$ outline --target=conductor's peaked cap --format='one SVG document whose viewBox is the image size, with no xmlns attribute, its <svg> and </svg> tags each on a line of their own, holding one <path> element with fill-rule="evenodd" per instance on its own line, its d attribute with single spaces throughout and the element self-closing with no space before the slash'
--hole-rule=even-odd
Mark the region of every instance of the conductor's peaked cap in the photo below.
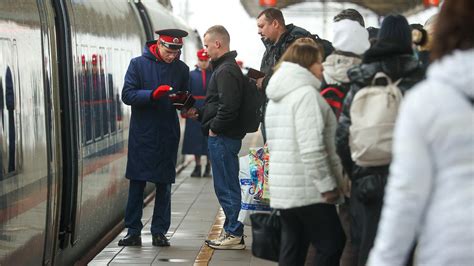
<svg viewBox="0 0 474 266">
<path fill-rule="evenodd" d="M 182 38 L 187 36 L 188 34 L 186 31 L 178 29 L 165 29 L 163 30 L 159 30 L 154 32 L 159 35 L 158 39 L 161 44 L 170 49 L 181 49 L 183 44 L 183 40 Z"/>
</svg>

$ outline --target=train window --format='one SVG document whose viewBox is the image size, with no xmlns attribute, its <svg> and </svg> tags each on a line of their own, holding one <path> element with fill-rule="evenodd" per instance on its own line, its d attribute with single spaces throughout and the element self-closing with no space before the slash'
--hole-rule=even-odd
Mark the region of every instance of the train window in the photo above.
<svg viewBox="0 0 474 266">
<path fill-rule="evenodd" d="M 8 172 L 14 172 L 16 168 L 16 136 L 15 113 L 15 97 L 13 80 L 12 73 L 10 67 L 7 67 L 5 78 L 5 103 L 7 111 L 8 119 L 8 140 L 7 138 L 8 144 Z"/>
<path fill-rule="evenodd" d="M 129 60 L 129 51 L 100 47 L 80 46 L 78 50 L 82 52 L 77 58 L 78 66 L 79 70 L 77 75 L 80 104 L 82 143 L 84 147 L 88 146 L 92 148 L 89 144 L 101 141 L 122 130 L 122 105 L 120 96 L 121 80 L 123 70 L 120 66 L 125 59 Z"/>
<path fill-rule="evenodd" d="M 93 136 L 95 141 L 100 140 L 102 136 L 101 113 L 100 103 L 101 99 L 101 87 L 102 85 L 100 77 L 98 62 L 98 57 L 97 53 L 91 54 L 91 93 L 92 101 L 91 99 L 92 117 L 92 123 L 94 135 Z"/>
<path fill-rule="evenodd" d="M 82 54 L 81 55 L 81 68 L 79 80 L 80 99 L 81 115 L 81 127 L 82 132 L 83 144 L 92 143 L 93 138 L 92 105 L 92 82 L 90 67 L 91 69 L 91 64 L 88 56 L 87 47 L 81 47 Z"/>
<path fill-rule="evenodd" d="M 20 139 L 21 141 L 20 131 L 21 125 L 19 105 L 20 98 L 18 94 L 19 88 L 17 80 L 18 74 L 16 65 L 17 61 L 16 42 L 8 39 L 0 39 L 0 180 L 19 172 L 20 165 L 21 151 Z"/>
<path fill-rule="evenodd" d="M 4 124 L 5 124 L 3 120 L 4 100 L 3 96 L 4 92 L 3 87 L 3 82 L 0 76 L 0 181 L 1 179 L 2 181 L 5 174 L 3 163 L 4 165 L 4 158 L 6 158 L 3 153 L 4 148 L 3 150 L 4 144 L 3 146 L 4 136 L 4 128 L 3 130 Z"/>
<path fill-rule="evenodd" d="M 106 71 L 106 65 L 105 48 L 99 48 L 98 63 L 99 67 L 100 89 L 100 98 L 99 105 L 101 117 L 101 129 L 102 137 L 106 138 L 109 134 L 109 118 L 108 114 L 109 110 L 108 91 L 108 87 Z"/>
<path fill-rule="evenodd" d="M 114 69 L 112 69 L 114 65 L 113 53 L 110 47 L 107 51 L 107 57 L 106 63 L 107 67 L 108 95 L 108 99 L 107 101 L 109 105 L 109 112 L 110 130 L 111 134 L 116 133 L 117 127 L 117 117 L 115 97 L 115 93 L 116 89 L 114 86 L 114 80 L 113 73 L 115 73 Z"/>
</svg>

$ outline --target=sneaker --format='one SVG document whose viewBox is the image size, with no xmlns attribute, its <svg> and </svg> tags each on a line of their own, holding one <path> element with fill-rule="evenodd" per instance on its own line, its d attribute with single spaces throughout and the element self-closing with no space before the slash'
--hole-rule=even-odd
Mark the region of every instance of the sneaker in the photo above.
<svg viewBox="0 0 474 266">
<path fill-rule="evenodd" d="M 201 165 L 196 165 L 193 171 L 190 176 L 193 177 L 201 177 Z"/>
<path fill-rule="evenodd" d="M 222 240 L 210 241 L 208 244 L 208 246 L 214 249 L 223 250 L 241 250 L 245 249 L 245 245 L 244 238 L 243 236 L 236 236 L 229 234 Z"/>
<path fill-rule="evenodd" d="M 205 243 L 208 244 L 211 242 L 221 241 L 225 239 L 228 235 L 230 235 L 229 233 L 225 233 L 223 230 L 221 234 L 217 239 L 207 239 L 206 238 Z"/>
</svg>

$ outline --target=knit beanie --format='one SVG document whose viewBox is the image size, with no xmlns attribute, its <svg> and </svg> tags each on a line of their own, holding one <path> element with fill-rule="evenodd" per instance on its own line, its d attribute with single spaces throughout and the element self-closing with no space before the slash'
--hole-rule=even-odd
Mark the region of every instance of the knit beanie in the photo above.
<svg viewBox="0 0 474 266">
<path fill-rule="evenodd" d="M 363 27 L 357 21 L 345 19 L 333 23 L 333 45 L 335 49 L 341 51 L 346 52 L 350 52 L 359 55 L 363 54 L 370 46 L 368 38 L 368 31 Z"/>
</svg>

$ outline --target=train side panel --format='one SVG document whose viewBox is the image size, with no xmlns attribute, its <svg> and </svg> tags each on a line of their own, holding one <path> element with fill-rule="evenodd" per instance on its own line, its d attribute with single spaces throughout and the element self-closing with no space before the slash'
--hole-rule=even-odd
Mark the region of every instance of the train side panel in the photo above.
<svg viewBox="0 0 474 266">
<path fill-rule="evenodd" d="M 0 2 L 0 138 L 0 247 L 0 265 L 41 265 L 42 261 L 46 234 L 48 185 L 52 181 L 48 176 L 48 162 L 46 112 L 47 91 L 45 94 L 44 65 L 49 65 L 48 56 L 44 56 L 42 49 L 42 39 L 40 17 L 36 1 L 32 0 L 9 0 Z"/>
</svg>

